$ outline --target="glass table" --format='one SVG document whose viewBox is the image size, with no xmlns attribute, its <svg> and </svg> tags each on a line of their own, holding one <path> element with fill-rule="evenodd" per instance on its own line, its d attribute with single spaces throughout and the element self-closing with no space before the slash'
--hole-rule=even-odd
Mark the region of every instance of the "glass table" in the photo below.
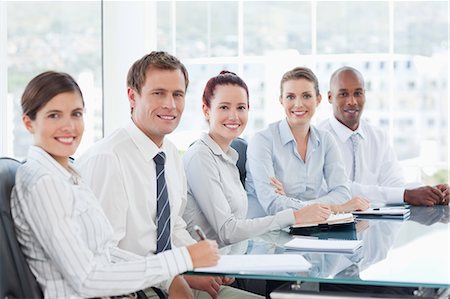
<svg viewBox="0 0 450 299">
<path fill-rule="evenodd" d="M 292 281 L 397 287 L 433 288 L 450 289 L 450 241 L 449 206 L 435 206 L 433 207 L 411 207 L 411 213 L 409 218 L 405 220 L 357 219 L 355 228 L 347 233 L 323 232 L 310 236 L 293 236 L 283 230 L 270 232 L 251 239 L 228 246 L 221 249 L 222 254 L 287 254 L 283 245 L 294 237 L 319 238 L 323 239 L 344 238 L 361 240 L 364 244 L 353 254 L 309 252 L 295 252 L 303 255 L 312 265 L 308 271 L 298 273 L 286 272 L 270 272 L 208 273 L 188 272 L 195 275 L 214 275 L 233 276 L 237 278 L 245 278 L 271 280 Z"/>
</svg>

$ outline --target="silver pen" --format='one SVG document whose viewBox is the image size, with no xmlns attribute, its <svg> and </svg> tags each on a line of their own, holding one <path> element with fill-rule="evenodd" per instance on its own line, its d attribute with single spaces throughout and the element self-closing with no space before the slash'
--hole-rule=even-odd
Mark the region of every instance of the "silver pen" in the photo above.
<svg viewBox="0 0 450 299">
<path fill-rule="evenodd" d="M 207 239 L 206 236 L 202 230 L 198 225 L 195 225 L 194 228 L 195 232 L 196 232 L 200 239 L 201 240 L 205 240 Z"/>
</svg>

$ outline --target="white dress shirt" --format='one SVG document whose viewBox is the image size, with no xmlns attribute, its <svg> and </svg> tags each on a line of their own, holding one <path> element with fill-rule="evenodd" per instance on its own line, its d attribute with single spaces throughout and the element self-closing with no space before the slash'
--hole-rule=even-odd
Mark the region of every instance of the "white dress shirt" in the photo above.
<svg viewBox="0 0 450 299">
<path fill-rule="evenodd" d="M 274 214 L 287 208 L 297 209 L 313 203 L 341 204 L 350 199 L 350 192 L 340 154 L 335 141 L 331 134 L 311 126 L 305 159 L 304 161 L 298 152 L 296 142 L 286 119 L 270 124 L 268 128 L 256 134 L 249 143 L 247 151 L 247 168 L 246 186 L 249 202 L 248 218 L 251 218 Z M 270 177 L 276 177 L 283 185 L 286 196 L 277 194 L 274 187 L 270 184 Z"/>
<path fill-rule="evenodd" d="M 145 257 L 122 250 L 114 246 L 112 227 L 92 192 L 72 167 L 69 172 L 57 162 L 47 153 L 39 147 L 32 146 L 29 151 L 26 163 L 18 169 L 15 188 L 12 195 L 12 214 L 16 228 L 17 236 L 32 272 L 36 277 L 43 291 L 45 298 L 68 298 L 95 297 L 124 294 L 145 288 L 159 283 L 192 268 L 192 261 L 186 248 L 180 248 Z"/>
<path fill-rule="evenodd" d="M 342 155 L 345 167 L 351 188 L 352 196 L 364 196 L 372 202 L 382 203 L 397 204 L 403 203 L 403 198 L 405 182 L 403 177 L 402 170 L 387 136 L 381 129 L 370 124 L 365 120 L 361 119 L 358 129 L 354 132 L 341 123 L 335 117 L 331 117 L 320 124 L 320 128 L 331 133 L 335 138 Z M 353 156 L 352 143 L 349 136 L 358 132 L 360 136 L 358 156 L 355 160 L 361 165 L 357 166 L 360 170 L 355 177 L 355 181 L 351 181 L 352 174 Z"/>
<path fill-rule="evenodd" d="M 220 246 L 231 244 L 273 230 L 278 230 L 293 224 L 295 220 L 292 209 L 287 209 L 278 213 L 274 216 L 267 216 L 262 218 L 246 219 L 248 204 L 247 194 L 241 183 L 238 169 L 236 165 L 238 154 L 232 147 L 225 153 L 215 141 L 208 134 L 203 133 L 202 137 L 188 149 L 183 158 L 188 184 L 188 202 L 183 216 L 187 224 L 188 230 L 192 236 L 196 236 L 193 226 L 198 224 L 204 231 L 208 239 L 216 240 Z"/>
</svg>

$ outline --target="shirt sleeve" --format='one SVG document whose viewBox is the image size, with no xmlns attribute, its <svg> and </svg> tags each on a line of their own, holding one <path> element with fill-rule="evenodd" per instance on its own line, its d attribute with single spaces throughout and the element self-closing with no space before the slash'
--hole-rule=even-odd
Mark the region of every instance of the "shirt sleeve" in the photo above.
<svg viewBox="0 0 450 299">
<path fill-rule="evenodd" d="M 90 207 L 87 202 L 85 211 L 81 208 L 75 209 L 75 193 L 73 189 L 49 176 L 44 176 L 37 181 L 24 196 L 20 203 L 22 211 L 37 239 L 52 263 L 62 274 L 69 284 L 83 297 L 97 297 L 107 295 L 118 295 L 134 291 L 160 283 L 179 273 L 192 269 L 192 262 L 185 252 L 186 248 L 180 248 L 164 252 L 157 255 L 139 258 L 135 255 L 131 255 L 117 249 L 107 248 L 98 252 L 91 251 L 86 242 L 80 235 L 82 225 L 91 225 L 95 234 L 84 237 L 91 238 L 88 242 L 93 243 L 97 242 L 97 238 L 103 236 L 102 226 L 95 225 L 98 217 L 105 217 L 95 213 L 90 216 L 85 214 Z M 111 252 L 117 262 L 112 262 Z"/>
<path fill-rule="evenodd" d="M 321 203 L 342 204 L 349 200 L 351 197 L 350 191 L 344 166 L 341 155 L 336 142 L 330 134 L 325 132 L 326 133 L 322 141 L 325 147 L 325 155 L 323 172 L 326 183 L 327 183 L 328 193 L 316 199 L 307 203 Z"/>
<path fill-rule="evenodd" d="M 210 153 L 203 151 L 197 151 L 186 163 L 185 167 L 188 178 L 189 189 L 208 222 L 212 227 L 219 237 L 221 242 L 227 244 L 234 243 L 268 231 L 280 229 L 290 225 L 295 222 L 294 216 L 292 210 L 286 210 L 278 213 L 274 216 L 270 216 L 252 219 L 237 219 L 233 213 L 227 198 L 226 199 L 222 178 L 219 171 L 219 166 Z M 242 188 L 242 186 L 236 186 L 236 188 Z"/>
<path fill-rule="evenodd" d="M 386 135 L 383 135 L 382 141 L 378 143 L 379 145 L 378 153 L 382 153 L 380 161 L 382 164 L 379 171 L 377 181 L 374 185 L 368 184 L 363 184 L 355 182 L 351 182 L 351 192 L 353 196 L 363 196 L 369 199 L 369 200 L 388 204 L 401 204 L 404 200 L 405 183 L 401 167 L 396 157 L 395 151 L 390 144 Z"/>
<path fill-rule="evenodd" d="M 286 209 L 298 209 L 303 207 L 307 204 L 299 199 L 281 195 L 275 192 L 275 188 L 270 183 L 270 178 L 275 176 L 273 160 L 273 148 L 271 138 L 260 133 L 257 133 L 249 143 L 247 150 L 247 169 L 251 174 L 257 199 L 264 210 L 269 216 Z"/>
<path fill-rule="evenodd" d="M 81 158 L 76 164 L 77 168 L 82 175 L 83 180 L 87 183 L 99 201 L 105 214 L 107 215 L 108 219 L 114 219 L 114 221 L 110 221 L 114 230 L 114 244 L 118 245 L 121 240 L 125 237 L 126 232 L 127 216 L 129 204 L 125 189 L 124 182 L 120 168 L 119 162 L 115 156 L 111 154 L 98 154 L 94 156 L 90 156 L 85 159 Z"/>
</svg>

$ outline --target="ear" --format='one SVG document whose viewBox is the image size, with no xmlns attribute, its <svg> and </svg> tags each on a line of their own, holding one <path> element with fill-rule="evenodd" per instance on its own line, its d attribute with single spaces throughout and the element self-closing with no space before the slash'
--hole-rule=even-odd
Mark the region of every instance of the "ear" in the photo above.
<svg viewBox="0 0 450 299">
<path fill-rule="evenodd" d="M 317 107 L 320 103 L 322 99 L 322 97 L 320 93 L 316 98 L 316 105 Z"/>
<path fill-rule="evenodd" d="M 209 116 L 210 109 L 207 105 L 203 104 L 202 105 L 202 111 L 204 115 L 206 120 L 209 121 L 210 115 Z"/>
<path fill-rule="evenodd" d="M 135 103 L 136 91 L 134 90 L 130 87 L 127 88 L 127 93 L 130 106 L 131 110 L 132 109 L 135 107 Z"/>
<path fill-rule="evenodd" d="M 331 105 L 332 103 L 332 95 L 331 91 L 328 91 L 328 101 Z"/>
<path fill-rule="evenodd" d="M 22 117 L 22 121 L 26 129 L 29 133 L 34 134 L 34 129 L 33 122 L 29 116 L 27 115 L 23 115 Z"/>
<path fill-rule="evenodd" d="M 282 106 L 283 104 L 282 99 L 282 95 L 279 96 L 279 101 Z"/>
</svg>

